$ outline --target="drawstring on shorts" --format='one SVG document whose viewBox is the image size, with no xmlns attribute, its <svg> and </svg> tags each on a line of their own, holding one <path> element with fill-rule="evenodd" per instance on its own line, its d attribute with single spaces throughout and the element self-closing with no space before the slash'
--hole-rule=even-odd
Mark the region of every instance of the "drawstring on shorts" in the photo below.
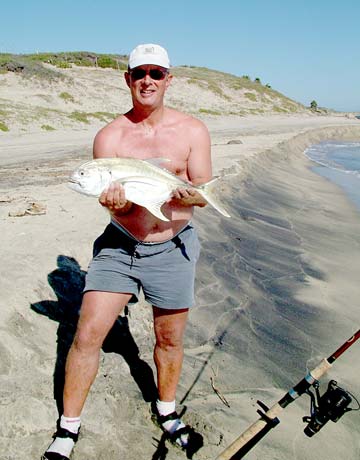
<svg viewBox="0 0 360 460">
<path fill-rule="evenodd" d="M 137 252 L 137 247 L 142 243 L 136 243 L 132 249 L 131 255 L 131 259 L 130 268 L 134 267 L 133 266 L 134 260 L 134 258 L 140 258 L 140 255 L 138 251 Z"/>
</svg>

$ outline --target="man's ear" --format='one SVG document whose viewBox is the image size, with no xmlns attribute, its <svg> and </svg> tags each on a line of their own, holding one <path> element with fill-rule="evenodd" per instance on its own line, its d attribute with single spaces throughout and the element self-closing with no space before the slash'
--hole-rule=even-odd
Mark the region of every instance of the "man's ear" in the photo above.
<svg viewBox="0 0 360 460">
<path fill-rule="evenodd" d="M 129 72 L 125 72 L 124 75 L 125 80 L 128 87 L 130 87 L 130 74 Z"/>
<path fill-rule="evenodd" d="M 167 90 L 170 85 L 173 78 L 173 75 L 172 74 L 168 74 L 166 82 L 166 88 Z"/>
</svg>

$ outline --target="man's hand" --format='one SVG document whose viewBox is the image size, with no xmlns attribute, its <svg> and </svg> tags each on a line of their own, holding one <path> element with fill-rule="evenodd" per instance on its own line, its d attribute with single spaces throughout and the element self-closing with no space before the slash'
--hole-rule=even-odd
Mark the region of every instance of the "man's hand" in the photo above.
<svg viewBox="0 0 360 460">
<path fill-rule="evenodd" d="M 172 196 L 172 200 L 176 200 L 177 203 L 183 206 L 197 206 L 204 207 L 207 203 L 205 199 L 193 188 L 179 188 L 174 191 Z"/>
<path fill-rule="evenodd" d="M 108 188 L 103 191 L 99 198 L 100 204 L 105 207 L 113 214 L 119 214 L 119 215 L 127 213 L 131 209 L 132 203 L 126 200 L 124 188 L 120 184 L 113 182 Z"/>
</svg>

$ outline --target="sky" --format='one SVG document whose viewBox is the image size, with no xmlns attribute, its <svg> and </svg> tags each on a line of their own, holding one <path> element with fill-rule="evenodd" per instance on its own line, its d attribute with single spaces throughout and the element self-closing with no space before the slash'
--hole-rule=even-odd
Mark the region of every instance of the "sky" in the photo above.
<svg viewBox="0 0 360 460">
<path fill-rule="evenodd" d="M 120 0 L 60 0 L 53 2 L 46 0 L 18 0 L 4 3 L 1 8 L 0 52 L 23 54 L 48 51 L 90 51 L 98 53 L 128 54 L 138 43 L 157 43 L 167 48 L 172 65 L 191 65 L 202 66 L 240 76 L 244 75 L 260 79 L 263 84 L 270 84 L 272 88 L 307 106 L 314 99 L 319 106 L 342 111 L 360 111 L 360 0 L 354 0 L 227 0 L 184 0 L 177 2 L 169 0 L 135 0 L 124 2 Z"/>
</svg>

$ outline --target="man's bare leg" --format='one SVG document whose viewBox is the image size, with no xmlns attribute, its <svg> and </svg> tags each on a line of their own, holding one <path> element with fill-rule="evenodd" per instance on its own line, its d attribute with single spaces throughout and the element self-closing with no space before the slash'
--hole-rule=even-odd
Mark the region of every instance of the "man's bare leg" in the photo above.
<svg viewBox="0 0 360 460">
<path fill-rule="evenodd" d="M 64 415 L 67 417 L 76 417 L 80 416 L 83 407 L 90 388 L 96 376 L 98 370 L 100 349 L 106 336 L 117 318 L 131 298 L 131 294 L 126 294 L 107 292 L 89 291 L 84 294 L 77 331 L 66 361 L 64 395 Z"/>
<path fill-rule="evenodd" d="M 167 310 L 153 307 L 154 323 L 154 329 L 156 341 L 154 352 L 154 359 L 157 370 L 157 381 L 159 397 L 160 401 L 172 401 L 175 399 L 176 391 L 181 372 L 183 359 L 183 337 L 188 316 L 188 309 L 174 310 Z"/>
<path fill-rule="evenodd" d="M 180 430 L 184 430 L 185 426 L 175 413 L 176 407 L 175 399 L 177 387 L 181 373 L 183 358 L 183 337 L 188 316 L 188 309 L 174 310 L 166 310 L 153 307 L 154 317 L 154 327 L 156 339 L 156 343 L 154 351 L 154 359 L 157 370 L 157 377 L 159 398 L 156 403 L 156 407 L 158 415 L 158 421 L 164 430 L 175 436 L 178 432 L 176 442 L 183 447 L 188 445 L 188 434 L 186 431 L 182 435 Z"/>
<path fill-rule="evenodd" d="M 68 355 L 66 365 L 64 393 L 64 413 L 61 417 L 59 426 L 54 440 L 43 455 L 42 459 L 51 460 L 68 459 L 77 439 L 80 426 L 80 415 L 90 388 L 96 376 L 98 370 L 100 349 L 107 334 L 120 313 L 131 298 L 131 294 L 113 293 L 90 291 L 84 294 L 77 331 Z"/>
</svg>

